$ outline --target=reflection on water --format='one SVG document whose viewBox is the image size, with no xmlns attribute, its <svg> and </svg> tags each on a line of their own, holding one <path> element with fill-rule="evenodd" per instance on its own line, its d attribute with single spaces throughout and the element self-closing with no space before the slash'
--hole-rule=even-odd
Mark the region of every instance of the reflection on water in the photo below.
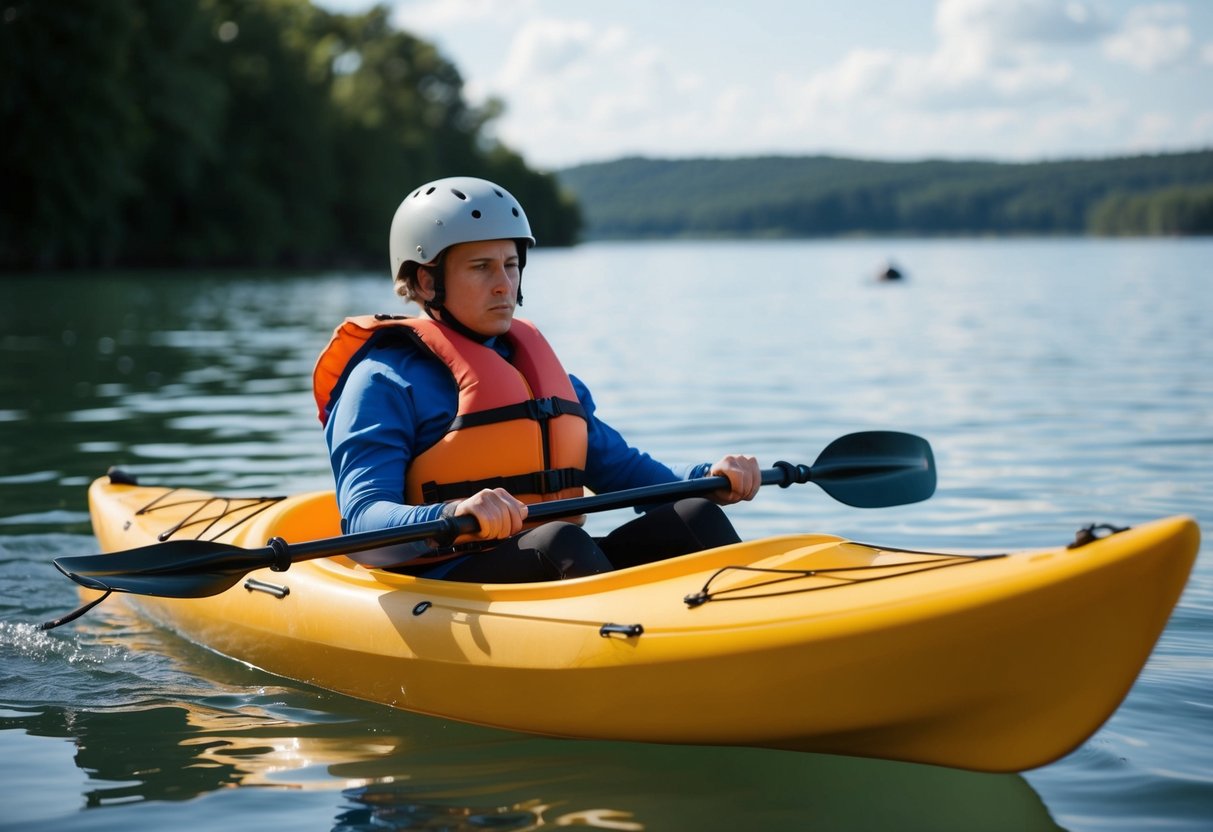
<svg viewBox="0 0 1213 832">
<path fill-rule="evenodd" d="M 393 789 L 356 789 L 345 792 L 349 801 L 358 807 L 343 811 L 338 816 L 333 832 L 373 832 L 377 830 L 416 830 L 433 829 L 466 832 L 485 829 L 518 830 L 532 830 L 548 826 L 626 830 L 644 830 L 644 825 L 630 820 L 626 814 L 605 810 L 596 810 L 549 816 L 550 807 L 535 801 L 515 806 L 473 807 L 457 807 L 413 802 Z"/>
<path fill-rule="evenodd" d="M 75 764 L 89 776 L 83 795 L 87 808 L 111 811 L 146 801 L 185 801 L 210 792 L 239 786 L 297 790 L 341 790 L 335 801 L 335 829 L 532 829 L 544 826 L 615 829 L 738 829 L 761 818 L 764 828 L 812 828 L 982 829 L 1031 830 L 1056 829 L 1041 801 L 1019 776 L 972 774 L 928 767 L 769 751 L 550 741 L 484 732 L 325 697 L 315 723 L 288 719 L 281 714 L 300 693 L 271 694 L 242 694 L 230 709 L 180 702 L 111 711 L 81 711 L 58 708 L 0 716 L 0 730 L 20 730 L 37 737 L 64 737 L 75 743 Z"/>
</svg>

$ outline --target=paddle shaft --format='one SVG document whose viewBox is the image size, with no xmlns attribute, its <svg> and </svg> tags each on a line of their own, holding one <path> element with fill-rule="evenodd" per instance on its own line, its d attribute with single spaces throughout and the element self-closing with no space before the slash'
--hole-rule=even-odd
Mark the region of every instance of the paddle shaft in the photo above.
<svg viewBox="0 0 1213 832">
<path fill-rule="evenodd" d="M 714 476 L 629 489 L 603 494 L 528 505 L 527 522 L 544 521 L 642 505 L 649 502 L 668 502 L 692 496 L 702 496 L 731 486 L 726 476 Z M 446 542 L 466 534 L 474 534 L 479 528 L 476 518 L 470 515 L 458 515 L 407 526 L 356 533 L 335 538 L 291 544 L 289 560 L 295 562 L 429 539 Z M 807 466 L 783 463 L 762 471 L 762 485 L 778 485 L 782 487 L 810 481 L 810 470 Z M 270 555 L 270 559 L 261 565 L 273 565 L 274 554 L 271 546 L 259 551 Z"/>
<path fill-rule="evenodd" d="M 177 597 L 197 597 L 214 594 L 232 585 L 245 573 L 266 567 L 285 572 L 293 563 L 430 539 L 445 544 L 464 534 L 475 534 L 479 522 L 471 515 L 445 517 L 425 522 L 291 544 L 276 536 L 261 548 L 246 548 L 204 540 L 177 540 L 106 555 L 59 558 L 53 562 L 59 571 L 82 586 L 101 591 L 120 591 Z M 731 485 L 727 477 L 717 476 L 654 485 L 603 494 L 528 505 L 528 520 L 543 521 L 706 494 Z M 812 475 L 808 466 L 779 463 L 775 467 L 762 471 L 762 484 L 787 486 L 808 481 Z"/>
<path fill-rule="evenodd" d="M 276 536 L 265 547 L 249 549 L 207 540 L 175 540 L 111 554 L 58 558 L 53 563 L 67 577 L 88 588 L 169 597 L 202 597 L 222 592 L 249 571 L 265 567 L 284 572 L 292 563 L 430 539 L 444 545 L 462 535 L 475 534 L 479 524 L 471 515 L 446 517 L 423 523 L 364 532 L 292 544 Z M 934 492 L 936 480 L 932 450 L 926 440 L 911 434 L 883 431 L 853 433 L 835 440 L 823 450 L 812 467 L 781 462 L 761 472 L 763 486 L 813 482 L 841 503 L 866 508 L 902 505 L 926 499 Z M 659 504 L 730 488 L 728 477 L 711 476 L 570 499 L 533 504 L 528 507 L 528 521 L 544 521 L 621 508 Z"/>
</svg>

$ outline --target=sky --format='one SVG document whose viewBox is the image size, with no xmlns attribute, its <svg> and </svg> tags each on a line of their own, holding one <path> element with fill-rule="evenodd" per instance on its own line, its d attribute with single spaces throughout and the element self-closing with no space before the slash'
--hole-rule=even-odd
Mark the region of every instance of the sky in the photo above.
<svg viewBox="0 0 1213 832">
<path fill-rule="evenodd" d="M 700 0 L 390 0 L 394 24 L 435 44 L 465 79 L 465 98 L 474 104 L 496 96 L 507 108 L 490 132 L 537 168 L 547 170 L 635 155 L 670 158 L 826 154 L 895 161 L 934 158 L 1021 161 L 1086 158 L 1213 148 L 1213 1 L 1147 2 L 1140 0 L 755 0 L 709 3 Z M 375 4 L 361 0 L 316 0 L 333 11 L 356 12 Z"/>
</svg>

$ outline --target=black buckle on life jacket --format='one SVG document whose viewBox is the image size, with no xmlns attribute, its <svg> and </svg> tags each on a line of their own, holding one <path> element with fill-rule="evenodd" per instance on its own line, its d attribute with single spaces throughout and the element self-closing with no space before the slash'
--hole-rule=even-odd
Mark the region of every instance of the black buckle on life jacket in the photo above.
<svg viewBox="0 0 1213 832">
<path fill-rule="evenodd" d="M 581 472 L 574 469 L 549 469 L 538 473 L 536 480 L 539 490 L 535 493 L 546 494 L 555 493 L 580 484 Z M 575 478 L 579 482 L 572 482 Z"/>
<path fill-rule="evenodd" d="M 557 401 L 551 398 L 540 399 L 532 400 L 528 403 L 530 411 L 529 417 L 537 421 L 545 421 L 558 415 Z"/>
</svg>

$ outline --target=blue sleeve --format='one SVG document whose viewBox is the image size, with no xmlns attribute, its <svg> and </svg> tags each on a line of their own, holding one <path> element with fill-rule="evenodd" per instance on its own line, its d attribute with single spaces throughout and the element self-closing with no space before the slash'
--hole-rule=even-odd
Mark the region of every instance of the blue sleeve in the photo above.
<svg viewBox="0 0 1213 832">
<path fill-rule="evenodd" d="M 446 368 L 402 348 L 388 348 L 375 351 L 352 369 L 325 429 L 335 479 L 337 500 L 346 533 L 386 528 L 436 519 L 443 508 L 441 504 L 416 506 L 405 504 L 405 473 L 414 456 L 439 438 L 454 415 L 457 395 Z"/>
<path fill-rule="evenodd" d="M 693 476 L 702 476 L 701 469 L 706 470 L 707 465 L 698 465 L 691 468 L 674 468 L 657 460 L 629 445 L 619 432 L 596 416 L 596 406 L 586 385 L 574 376 L 569 376 L 588 419 L 588 440 L 586 474 L 586 485 L 596 493 L 604 493 L 625 489 L 678 481 Z"/>
</svg>

